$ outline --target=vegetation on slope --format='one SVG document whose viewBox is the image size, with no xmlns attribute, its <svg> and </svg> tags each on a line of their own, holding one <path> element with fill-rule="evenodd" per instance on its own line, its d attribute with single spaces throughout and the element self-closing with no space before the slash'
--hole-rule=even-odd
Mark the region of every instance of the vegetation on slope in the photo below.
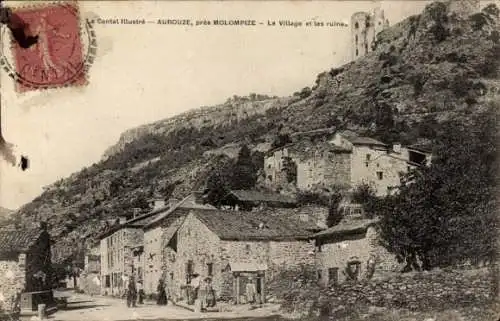
<svg viewBox="0 0 500 321">
<path fill-rule="evenodd" d="M 148 199 L 158 192 L 166 196 L 181 197 L 204 182 L 226 157 L 208 153 L 230 144 L 244 144 L 254 151 L 266 144 L 280 145 L 287 137 L 285 133 L 310 130 L 327 127 L 347 128 L 391 142 L 411 143 L 418 138 L 441 139 L 437 133 L 443 121 L 465 122 L 485 108 L 489 101 L 497 98 L 500 57 L 500 46 L 497 28 L 498 8 L 492 6 L 465 19 L 450 12 L 445 4 L 433 3 L 426 8 L 422 14 L 412 17 L 379 34 L 375 51 L 358 60 L 319 75 L 315 86 L 298 91 L 294 96 L 287 98 L 264 97 L 234 98 L 213 109 L 204 109 L 145 126 L 122 137 L 119 144 L 108 151 L 104 160 L 48 187 L 45 192 L 19 211 L 12 223 L 47 220 L 63 256 L 70 252 L 73 244 L 83 244 L 83 240 L 92 240 L 102 228 L 105 220 L 132 214 L 132 208 L 138 208 L 144 212 L 148 210 Z M 454 140 L 445 143 L 456 144 L 459 151 L 467 147 Z"/>
</svg>

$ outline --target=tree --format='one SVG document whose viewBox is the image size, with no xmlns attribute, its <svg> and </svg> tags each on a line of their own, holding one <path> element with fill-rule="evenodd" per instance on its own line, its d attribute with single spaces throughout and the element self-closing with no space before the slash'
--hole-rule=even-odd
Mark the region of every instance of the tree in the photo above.
<svg viewBox="0 0 500 321">
<path fill-rule="evenodd" d="M 227 195 L 231 188 L 231 178 L 233 167 L 232 161 L 227 161 L 214 167 L 208 176 L 206 184 L 207 194 L 207 202 L 217 207 L 221 206 L 221 200 Z"/>
<path fill-rule="evenodd" d="M 355 204 L 359 204 L 363 207 L 364 215 L 368 218 L 373 218 L 376 211 L 376 207 L 378 203 L 378 199 L 374 190 L 373 187 L 367 184 L 362 184 L 357 186 L 355 190 L 353 191 L 352 196 L 352 200 Z"/>
<path fill-rule="evenodd" d="M 340 209 L 339 210 L 340 201 L 341 203 L 343 197 L 339 190 L 338 189 L 334 189 L 334 190 L 330 196 L 330 201 L 328 214 L 326 222 L 328 227 L 331 227 L 337 224 L 342 220 L 343 216 Z"/>
<path fill-rule="evenodd" d="M 232 175 L 231 189 L 249 189 L 254 187 L 257 179 L 256 169 L 254 165 L 252 155 L 250 150 L 247 145 L 243 145 L 240 150 L 238 156 Z"/>
<path fill-rule="evenodd" d="M 279 148 L 284 146 L 292 142 L 290 135 L 286 134 L 281 134 L 280 132 L 274 140 L 272 144 L 272 148 Z"/>
<path fill-rule="evenodd" d="M 406 269 L 429 269 L 433 267 L 457 264 L 467 261 L 478 262 L 488 262 L 495 255 L 496 233 L 497 228 L 496 213 L 496 185 L 498 177 L 498 160 L 496 146 L 498 140 L 497 123 L 497 115 L 498 105 L 493 105 L 486 111 L 472 117 L 465 123 L 463 119 L 451 120 L 441 125 L 436 141 L 436 154 L 430 167 L 408 173 L 397 195 L 386 197 L 377 204 L 376 210 L 382 219 L 380 224 L 382 244 L 402 261 L 406 262 Z"/>
</svg>

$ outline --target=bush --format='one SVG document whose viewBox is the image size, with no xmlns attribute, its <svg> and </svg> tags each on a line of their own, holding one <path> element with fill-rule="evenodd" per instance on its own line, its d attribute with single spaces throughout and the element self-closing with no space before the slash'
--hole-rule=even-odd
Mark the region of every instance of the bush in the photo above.
<svg viewBox="0 0 500 321">
<path fill-rule="evenodd" d="M 318 205 L 327 207 L 330 205 L 330 201 L 328 196 L 316 192 L 308 191 L 301 191 L 297 192 L 297 201 L 301 206 L 308 205 Z"/>
<path fill-rule="evenodd" d="M 269 294 L 277 299 L 281 304 L 282 309 L 286 312 L 298 312 L 307 315 L 312 315 L 318 308 L 321 291 L 321 288 L 318 283 L 318 279 L 316 270 L 314 266 L 303 265 L 295 269 L 285 269 L 279 272 L 272 277 L 268 284 L 268 288 Z"/>
</svg>

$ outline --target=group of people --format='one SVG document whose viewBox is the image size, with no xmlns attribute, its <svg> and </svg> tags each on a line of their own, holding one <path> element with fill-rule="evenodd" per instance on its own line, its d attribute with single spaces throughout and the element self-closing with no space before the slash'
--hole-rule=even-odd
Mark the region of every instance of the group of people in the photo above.
<svg viewBox="0 0 500 321">
<path fill-rule="evenodd" d="M 145 294 L 141 280 L 136 282 L 134 276 L 132 276 L 127 279 L 126 291 L 126 295 L 127 307 L 136 307 L 137 304 L 144 304 Z M 166 285 L 163 279 L 160 279 L 157 288 L 157 305 L 166 305 L 168 300 L 166 290 Z"/>
<path fill-rule="evenodd" d="M 127 288 L 126 293 L 127 306 L 130 307 L 136 307 L 136 304 L 143 304 L 145 295 L 141 281 L 136 282 L 134 276 L 131 276 L 128 280 Z"/>
<path fill-rule="evenodd" d="M 195 274 L 191 280 L 190 287 L 192 291 L 188 296 L 188 303 L 189 301 L 193 302 L 198 299 L 202 309 L 215 306 L 215 293 L 211 284 L 211 278 L 208 277 L 203 280 L 200 280 L 199 275 Z M 128 280 L 126 295 L 127 305 L 129 307 L 136 307 L 136 304 L 143 304 L 145 296 L 141 281 L 136 282 L 134 276 L 131 276 Z M 157 287 L 157 305 L 167 305 L 168 301 L 167 289 L 167 285 L 163 278 L 159 279 Z"/>
<path fill-rule="evenodd" d="M 199 274 L 194 274 L 191 280 L 190 285 L 191 290 L 192 288 L 192 293 L 190 297 L 189 303 L 195 303 L 197 299 L 200 305 L 200 309 L 204 309 L 208 307 L 212 307 L 215 306 L 215 293 L 212 287 L 212 281 L 210 277 L 206 277 L 205 279 L 201 280 Z"/>
</svg>

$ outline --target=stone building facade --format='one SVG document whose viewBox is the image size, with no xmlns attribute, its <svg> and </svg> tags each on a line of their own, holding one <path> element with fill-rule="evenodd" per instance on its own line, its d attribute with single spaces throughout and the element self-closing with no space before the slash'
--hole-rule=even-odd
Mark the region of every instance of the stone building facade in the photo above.
<svg viewBox="0 0 500 321">
<path fill-rule="evenodd" d="M 360 136 L 350 131 L 337 132 L 331 139 L 324 142 L 316 142 L 307 147 L 298 145 L 285 147 L 287 152 L 277 151 L 268 156 L 276 163 L 281 154 L 285 154 L 297 164 L 297 174 L 296 187 L 300 190 L 328 189 L 334 185 L 349 190 L 363 184 L 372 186 L 378 196 L 386 195 L 394 191 L 401 181 L 401 175 L 411 169 L 430 164 L 431 160 L 431 154 L 430 150 L 412 146 L 403 147 L 399 144 L 390 147 L 380 141 L 367 137 Z M 266 177 L 276 177 L 275 168 L 269 167 L 264 169 Z M 266 181 L 266 185 L 271 188 L 276 188 L 276 182 Z"/>
<path fill-rule="evenodd" d="M 372 51 L 373 46 L 376 39 L 376 35 L 381 31 L 389 26 L 389 22 L 385 17 L 383 10 L 378 7 L 370 12 L 360 12 L 354 13 L 351 17 L 351 50 L 352 60 L 355 60 Z"/>
<path fill-rule="evenodd" d="M 264 163 L 265 176 L 265 180 L 268 185 L 280 186 L 288 183 L 286 172 L 286 161 L 292 156 L 290 156 L 288 148 L 284 148 L 275 150 L 270 152 L 268 157 L 265 158 Z"/>
<path fill-rule="evenodd" d="M 138 278 L 138 271 L 143 270 L 142 262 L 138 261 L 137 256 L 137 248 L 143 245 L 144 239 L 144 234 L 143 227 L 167 210 L 166 206 L 151 210 L 151 212 L 146 214 L 121 223 L 114 226 L 100 235 L 100 279 L 101 293 L 105 295 L 122 296 L 125 291 L 125 279 L 133 275 Z"/>
<path fill-rule="evenodd" d="M 306 155 L 308 156 L 297 159 L 297 187 L 302 190 L 308 190 L 317 187 L 326 188 L 334 185 L 347 186 L 349 185 L 349 180 L 351 175 L 349 151 L 341 149 L 336 149 L 329 148 L 325 149 L 316 147 L 316 148 Z"/>
<path fill-rule="evenodd" d="M 51 262 L 51 251 L 50 236 L 44 224 L 41 228 L 17 230 L 6 230 L 0 231 L 0 293 L 4 299 L 0 301 L 0 310 L 9 311 L 13 308 L 13 304 L 17 296 L 24 292 L 48 291 L 48 295 L 42 299 L 52 300 L 50 291 L 52 286 L 51 281 L 52 277 Z M 25 308 L 32 309 L 31 304 L 27 302 L 29 306 Z M 42 303 L 51 304 L 48 301 Z"/>
<path fill-rule="evenodd" d="M 153 229 L 145 233 L 163 238 L 158 244 L 164 249 L 156 249 L 157 253 L 162 253 L 162 266 L 157 266 L 157 277 L 161 275 L 166 281 L 170 296 L 174 300 L 186 300 L 186 289 L 189 285 L 193 274 L 198 274 L 203 279 L 209 276 L 218 299 L 239 301 L 247 282 L 256 282 L 256 287 L 263 298 L 266 280 L 279 270 L 296 267 L 305 264 L 314 265 L 314 243 L 307 239 L 313 233 L 305 228 L 310 225 L 287 218 L 273 217 L 258 211 L 248 212 L 207 209 L 186 209 L 187 213 L 174 215 L 162 234 Z M 148 286 L 146 293 L 156 290 Z M 149 251 L 145 246 L 146 257 Z M 156 287 L 157 280 L 153 283 Z"/>
<path fill-rule="evenodd" d="M 170 268 L 175 257 L 174 245 L 168 243 L 171 239 L 175 232 L 180 226 L 191 209 L 216 209 L 209 205 L 200 204 L 197 200 L 195 195 L 191 194 L 162 213 L 143 228 L 144 232 L 144 252 L 143 256 L 144 284 L 143 282 L 145 294 L 152 294 L 156 292 L 156 288 L 161 277 L 167 281 L 170 291 L 175 290 L 172 281 L 174 278 L 173 272 Z"/>
<path fill-rule="evenodd" d="M 342 222 L 335 226 L 315 234 L 314 237 L 316 244 L 316 265 L 319 279 L 322 285 L 326 285 L 330 283 L 341 283 L 345 281 L 350 277 L 346 269 L 351 268 L 357 280 L 366 278 L 368 263 L 370 259 L 374 260 L 376 270 L 393 270 L 397 269 L 398 265 L 394 256 L 387 253 L 382 247 L 377 244 L 376 220 L 362 219 Z"/>
</svg>

